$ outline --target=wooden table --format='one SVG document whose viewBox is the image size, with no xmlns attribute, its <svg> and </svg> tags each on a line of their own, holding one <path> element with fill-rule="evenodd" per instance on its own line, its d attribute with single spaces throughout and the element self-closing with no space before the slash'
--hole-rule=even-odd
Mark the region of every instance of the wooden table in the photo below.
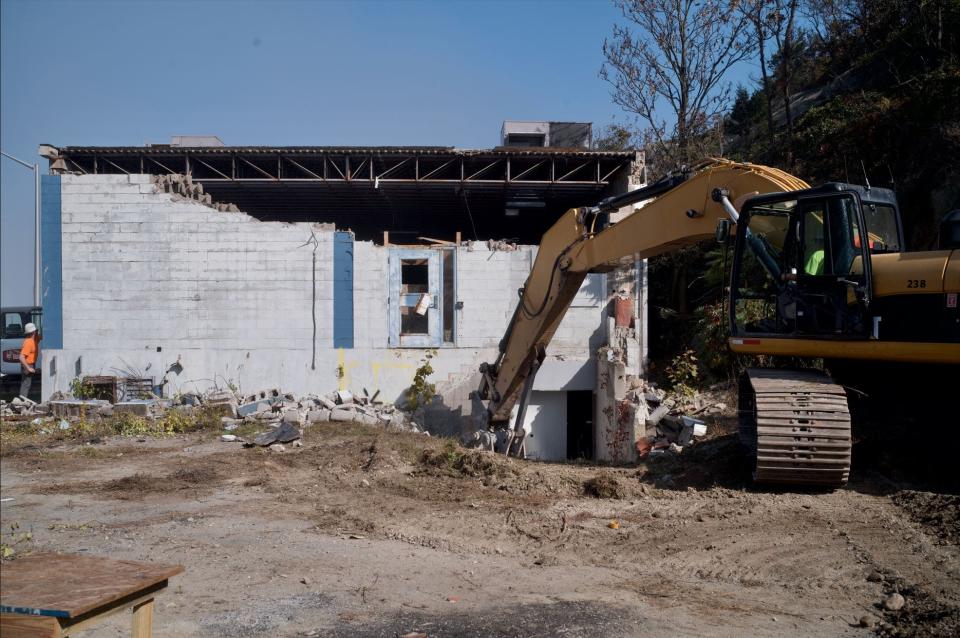
<svg viewBox="0 0 960 638">
<path fill-rule="evenodd" d="M 183 566 L 116 560 L 101 557 L 49 553 L 27 556 L 0 566 L 0 634 L 5 638 L 67 636 L 82 629 L 87 629 L 111 615 L 132 606 L 132 637 L 145 638 L 152 636 L 154 596 L 166 587 L 169 578 L 183 571 Z"/>
</svg>

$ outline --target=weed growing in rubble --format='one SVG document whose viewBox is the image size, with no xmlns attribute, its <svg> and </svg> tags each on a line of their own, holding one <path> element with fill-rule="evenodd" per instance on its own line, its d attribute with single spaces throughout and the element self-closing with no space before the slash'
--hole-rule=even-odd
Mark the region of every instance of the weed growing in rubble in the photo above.
<svg viewBox="0 0 960 638">
<path fill-rule="evenodd" d="M 77 399 L 90 399 L 95 397 L 95 389 L 92 383 L 85 378 L 75 377 L 70 383 L 70 393 Z"/>
<path fill-rule="evenodd" d="M 435 384 L 429 382 L 428 378 L 434 371 L 429 361 L 436 355 L 436 350 L 428 350 L 421 361 L 420 366 L 416 369 L 413 380 L 405 395 L 408 409 L 415 410 L 419 407 L 427 405 L 432 400 L 436 393 L 436 389 Z"/>
<path fill-rule="evenodd" d="M 693 350 L 687 349 L 672 360 L 666 371 L 674 392 L 683 397 L 689 397 L 694 395 L 696 391 L 696 385 L 699 378 L 699 370 L 697 358 Z"/>
<path fill-rule="evenodd" d="M 156 431 L 159 423 L 159 428 L 165 433 L 166 428 L 165 421 L 161 422 L 151 422 L 144 418 L 127 413 L 122 413 L 113 418 L 113 427 L 116 433 L 125 436 L 141 436 L 158 433 Z"/>
<path fill-rule="evenodd" d="M 182 433 L 194 429 L 196 422 L 192 417 L 184 413 L 174 410 L 169 410 L 166 414 L 164 420 L 164 429 L 172 433 Z"/>
</svg>

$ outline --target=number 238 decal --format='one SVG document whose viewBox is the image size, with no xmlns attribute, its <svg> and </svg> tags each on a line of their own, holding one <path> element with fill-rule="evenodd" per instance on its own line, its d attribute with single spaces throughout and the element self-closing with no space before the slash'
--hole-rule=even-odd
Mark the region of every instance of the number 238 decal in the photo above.
<svg viewBox="0 0 960 638">
<path fill-rule="evenodd" d="M 926 279 L 907 279 L 907 288 L 926 288 L 927 284 Z"/>
</svg>

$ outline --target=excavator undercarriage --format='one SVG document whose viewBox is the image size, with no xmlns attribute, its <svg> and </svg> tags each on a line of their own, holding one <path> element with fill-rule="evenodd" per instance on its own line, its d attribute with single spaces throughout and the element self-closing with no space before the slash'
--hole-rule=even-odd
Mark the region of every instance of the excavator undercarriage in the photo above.
<svg viewBox="0 0 960 638">
<path fill-rule="evenodd" d="M 753 476 L 757 482 L 811 485 L 833 488 L 842 486 L 848 481 L 851 459 L 851 422 L 845 389 L 831 380 L 825 373 L 812 370 L 790 370 L 763 368 L 750 368 L 743 374 L 739 386 L 739 438 L 755 460 Z"/>
</svg>

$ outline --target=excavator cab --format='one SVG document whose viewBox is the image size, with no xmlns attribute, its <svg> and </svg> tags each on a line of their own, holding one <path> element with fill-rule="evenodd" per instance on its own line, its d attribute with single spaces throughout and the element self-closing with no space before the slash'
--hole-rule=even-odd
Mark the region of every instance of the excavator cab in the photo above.
<svg viewBox="0 0 960 638">
<path fill-rule="evenodd" d="M 831 183 L 817 188 L 759 196 L 747 201 L 740 212 L 731 288 L 730 320 L 733 336 L 754 335 L 827 338 L 869 338 L 871 334 L 870 306 L 872 285 L 871 253 L 898 250 L 903 243 L 894 194 L 886 189 L 867 189 L 852 185 Z"/>
</svg>

